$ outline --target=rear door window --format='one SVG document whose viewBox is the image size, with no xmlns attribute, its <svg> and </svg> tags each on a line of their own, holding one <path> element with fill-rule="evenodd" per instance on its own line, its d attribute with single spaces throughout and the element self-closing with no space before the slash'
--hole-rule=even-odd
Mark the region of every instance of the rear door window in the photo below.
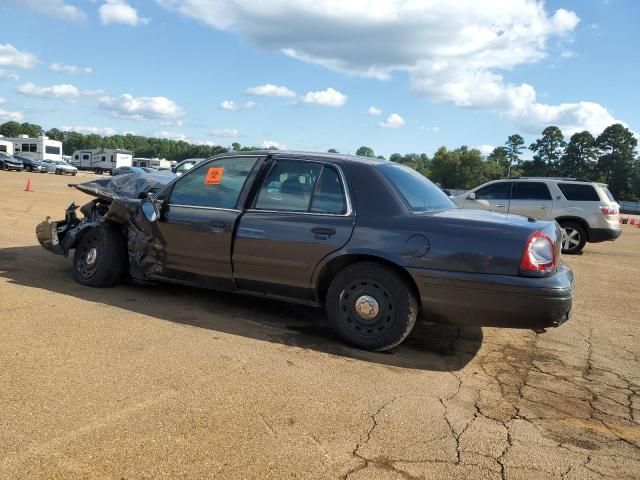
<svg viewBox="0 0 640 480">
<path fill-rule="evenodd" d="M 512 200 L 551 200 L 552 198 L 549 190 L 546 184 L 541 182 L 514 182 L 513 185 L 511 197 Z"/>
<path fill-rule="evenodd" d="M 338 215 L 346 213 L 347 209 L 345 194 L 338 172 L 333 168 L 328 166 L 324 166 L 321 173 L 312 197 L 311 206 L 310 210 L 312 213 L 331 214 Z"/>
<path fill-rule="evenodd" d="M 510 196 L 512 182 L 501 182 L 489 185 L 488 185 L 476 191 L 476 199 L 481 200 L 508 200 Z"/>
<path fill-rule="evenodd" d="M 589 184 L 558 183 L 559 188 L 567 200 L 574 201 L 601 201 L 594 187 Z"/>
<path fill-rule="evenodd" d="M 322 164 L 302 161 L 284 160 L 279 160 L 272 168 L 261 188 L 255 204 L 255 208 L 261 210 L 301 212 L 308 212 L 310 207 L 312 195 L 321 172 L 323 168 Z M 323 208 L 321 199 L 319 208 Z"/>
<path fill-rule="evenodd" d="M 608 199 L 612 202 L 616 202 L 616 201 L 612 194 L 607 187 L 603 186 L 601 186 L 602 189 L 606 195 Z"/>
<path fill-rule="evenodd" d="M 245 183 L 257 160 L 257 157 L 233 157 L 225 158 L 203 164 L 193 169 L 176 181 L 169 199 L 169 204 L 187 206 L 234 209 Z"/>
</svg>

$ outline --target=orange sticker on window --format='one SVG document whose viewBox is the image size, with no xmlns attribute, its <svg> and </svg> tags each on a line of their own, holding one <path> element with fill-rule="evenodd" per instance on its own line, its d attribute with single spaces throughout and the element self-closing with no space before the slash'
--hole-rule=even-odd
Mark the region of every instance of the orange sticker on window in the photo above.
<svg viewBox="0 0 640 480">
<path fill-rule="evenodd" d="M 214 167 L 208 169 L 205 179 L 204 183 L 207 185 L 216 185 L 220 184 L 223 175 L 224 167 Z"/>
</svg>

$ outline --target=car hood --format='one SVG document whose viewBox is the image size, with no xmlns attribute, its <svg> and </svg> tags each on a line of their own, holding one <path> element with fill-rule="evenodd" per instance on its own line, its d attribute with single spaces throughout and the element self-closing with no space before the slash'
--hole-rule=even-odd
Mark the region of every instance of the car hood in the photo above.
<svg viewBox="0 0 640 480">
<path fill-rule="evenodd" d="M 103 179 L 99 179 L 80 184 L 69 184 L 69 186 L 77 189 L 83 192 L 97 197 L 103 200 L 130 199 L 137 199 L 142 198 L 148 194 L 157 192 L 174 178 L 168 176 L 143 173 L 132 173 Z"/>
</svg>

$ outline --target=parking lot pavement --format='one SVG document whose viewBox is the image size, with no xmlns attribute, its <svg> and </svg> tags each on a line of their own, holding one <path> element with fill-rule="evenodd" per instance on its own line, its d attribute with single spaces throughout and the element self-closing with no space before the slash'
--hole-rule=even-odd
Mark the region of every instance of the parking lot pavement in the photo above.
<svg viewBox="0 0 640 480">
<path fill-rule="evenodd" d="M 32 175 L 34 192 L 23 192 L 27 174 L 0 172 L 0 458 L 0 478 L 102 478 L 107 479 L 178 478 L 521 479 L 640 479 L 640 229 L 626 225 L 619 241 L 587 246 L 582 256 L 565 257 L 577 275 L 577 297 L 571 322 L 540 335 L 529 331 L 420 323 L 405 344 L 387 354 L 368 353 L 342 346 L 324 323 L 322 312 L 297 306 L 175 286 L 122 286 L 101 290 L 80 286 L 71 279 L 70 260 L 49 254 L 36 245 L 34 225 L 47 215 L 57 218 L 72 199 L 79 203 L 90 198 L 66 187 L 71 177 Z"/>
</svg>

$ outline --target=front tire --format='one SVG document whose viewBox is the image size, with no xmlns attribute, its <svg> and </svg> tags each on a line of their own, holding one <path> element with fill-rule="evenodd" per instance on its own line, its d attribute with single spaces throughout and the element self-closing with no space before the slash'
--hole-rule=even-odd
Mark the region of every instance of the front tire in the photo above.
<svg viewBox="0 0 640 480">
<path fill-rule="evenodd" d="M 124 273 L 127 262 L 127 248 L 125 239 L 121 232 L 113 228 L 101 226 L 92 228 L 83 235 L 75 251 L 73 261 L 73 273 L 75 280 L 84 285 L 95 287 L 111 287 L 120 281 Z"/>
<path fill-rule="evenodd" d="M 346 266 L 333 280 L 327 293 L 326 302 L 326 309 L 329 322 L 339 336 L 347 342 L 359 348 L 375 351 L 383 351 L 391 349 L 403 342 L 413 329 L 417 318 L 418 305 L 415 293 L 403 278 L 390 268 L 384 265 L 372 262 L 362 262 Z"/>
<path fill-rule="evenodd" d="M 567 254 L 576 254 L 582 251 L 587 241 L 587 235 L 583 226 L 575 222 L 562 222 L 560 224 L 562 231 L 562 253 Z"/>
</svg>

